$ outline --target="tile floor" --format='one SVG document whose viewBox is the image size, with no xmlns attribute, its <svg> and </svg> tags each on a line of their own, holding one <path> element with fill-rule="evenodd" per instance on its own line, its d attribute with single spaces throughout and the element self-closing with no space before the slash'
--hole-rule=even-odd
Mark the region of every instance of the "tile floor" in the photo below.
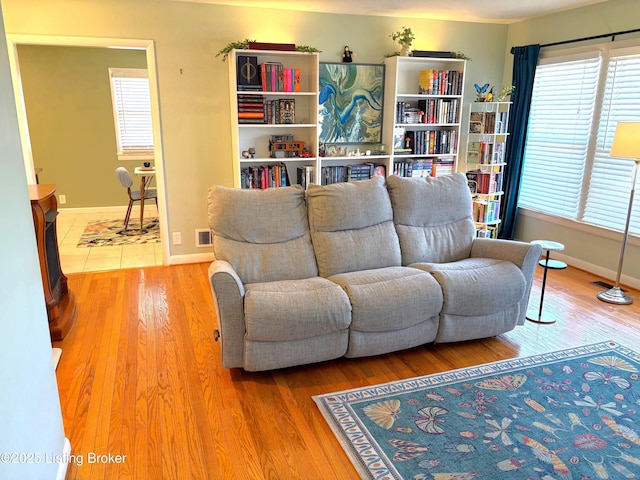
<svg viewBox="0 0 640 480">
<path fill-rule="evenodd" d="M 162 243 L 115 246 L 87 247 L 77 247 L 78 242 L 89 221 L 120 218 L 124 220 L 125 210 L 121 212 L 110 209 L 102 211 L 92 211 L 88 213 L 78 213 L 60 208 L 57 220 L 57 232 L 60 258 L 62 270 L 65 274 L 83 272 L 110 270 L 158 265 L 162 265 Z M 157 211 L 154 206 L 145 207 L 145 217 L 157 215 Z M 136 218 L 140 214 L 134 210 L 131 218 Z"/>
</svg>

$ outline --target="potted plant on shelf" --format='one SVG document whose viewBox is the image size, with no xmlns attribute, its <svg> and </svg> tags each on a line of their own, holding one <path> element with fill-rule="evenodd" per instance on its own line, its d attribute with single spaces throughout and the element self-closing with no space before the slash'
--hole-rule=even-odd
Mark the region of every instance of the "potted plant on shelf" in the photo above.
<svg viewBox="0 0 640 480">
<path fill-rule="evenodd" d="M 401 30 L 395 32 L 390 35 L 393 41 L 396 41 L 401 47 L 400 56 L 409 56 L 410 48 L 415 37 L 410 27 L 403 26 Z"/>
</svg>

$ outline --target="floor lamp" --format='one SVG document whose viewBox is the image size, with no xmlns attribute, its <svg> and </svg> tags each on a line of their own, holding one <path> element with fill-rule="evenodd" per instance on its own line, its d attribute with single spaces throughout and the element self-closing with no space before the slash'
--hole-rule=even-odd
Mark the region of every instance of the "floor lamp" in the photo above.
<svg viewBox="0 0 640 480">
<path fill-rule="evenodd" d="M 632 209 L 634 199 L 636 180 L 640 158 L 640 122 L 618 122 L 610 153 L 611 157 L 620 157 L 633 158 L 635 162 L 633 169 L 633 177 L 629 203 L 626 222 L 622 243 L 618 267 L 615 284 L 611 289 L 598 293 L 597 296 L 602 301 L 615 304 L 632 304 L 633 298 L 622 291 L 620 287 L 620 279 L 629 229 Z"/>
</svg>

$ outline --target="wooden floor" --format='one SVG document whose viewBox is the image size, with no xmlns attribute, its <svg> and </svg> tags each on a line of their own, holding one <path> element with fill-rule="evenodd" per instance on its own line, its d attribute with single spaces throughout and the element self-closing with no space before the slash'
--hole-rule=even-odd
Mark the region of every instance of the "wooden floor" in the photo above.
<svg viewBox="0 0 640 480">
<path fill-rule="evenodd" d="M 249 373 L 236 369 L 229 371 L 220 367 L 220 346 L 212 339 L 215 326 L 213 305 L 207 279 L 207 263 L 69 275 L 69 285 L 76 295 L 78 306 L 75 324 L 65 340 L 54 344 L 63 350 L 57 374 L 66 436 L 83 464 L 72 463 L 68 471 L 68 479 L 302 479 L 357 479 L 356 472 L 312 400 L 313 395 L 380 383 L 612 339 L 630 347 L 640 348 L 640 292 L 631 290 L 637 301 L 631 306 L 615 306 L 598 301 L 595 294 L 603 289 L 590 283 L 600 279 L 574 268 L 549 271 L 545 299 L 545 310 L 559 312 L 560 321 L 552 325 L 540 325 L 529 322 L 504 335 L 479 341 L 423 347 L 371 358 L 346 359 L 264 373 Z M 89 453 L 127 456 L 122 463 L 89 463 Z M 532 299 L 538 297 L 542 268 L 538 268 Z"/>
</svg>

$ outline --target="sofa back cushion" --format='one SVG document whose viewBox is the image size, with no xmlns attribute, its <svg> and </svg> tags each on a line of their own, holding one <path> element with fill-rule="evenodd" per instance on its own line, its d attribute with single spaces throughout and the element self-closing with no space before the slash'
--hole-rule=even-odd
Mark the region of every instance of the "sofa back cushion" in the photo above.
<svg viewBox="0 0 640 480">
<path fill-rule="evenodd" d="M 406 178 L 394 176 L 387 177 L 387 186 L 393 207 L 395 226 L 399 237 L 402 254 L 402 265 L 423 262 L 440 263 L 460 260 L 469 256 L 475 233 L 475 226 L 472 215 L 472 201 L 465 174 L 460 173 L 438 177 L 416 178 Z"/>
<path fill-rule="evenodd" d="M 374 177 L 373 179 L 351 183 L 338 183 L 325 186 L 310 185 L 306 191 L 310 230 L 320 276 L 327 277 L 335 274 L 400 265 L 400 248 L 398 238 L 393 225 L 393 214 L 389 197 L 382 177 Z"/>
<path fill-rule="evenodd" d="M 302 279 L 317 276 L 317 269 L 310 236 L 303 189 L 298 186 L 254 190 L 238 189 L 215 185 L 209 190 L 208 205 L 209 225 L 213 233 L 213 246 L 216 259 L 229 262 L 244 284 L 280 280 Z"/>
</svg>

